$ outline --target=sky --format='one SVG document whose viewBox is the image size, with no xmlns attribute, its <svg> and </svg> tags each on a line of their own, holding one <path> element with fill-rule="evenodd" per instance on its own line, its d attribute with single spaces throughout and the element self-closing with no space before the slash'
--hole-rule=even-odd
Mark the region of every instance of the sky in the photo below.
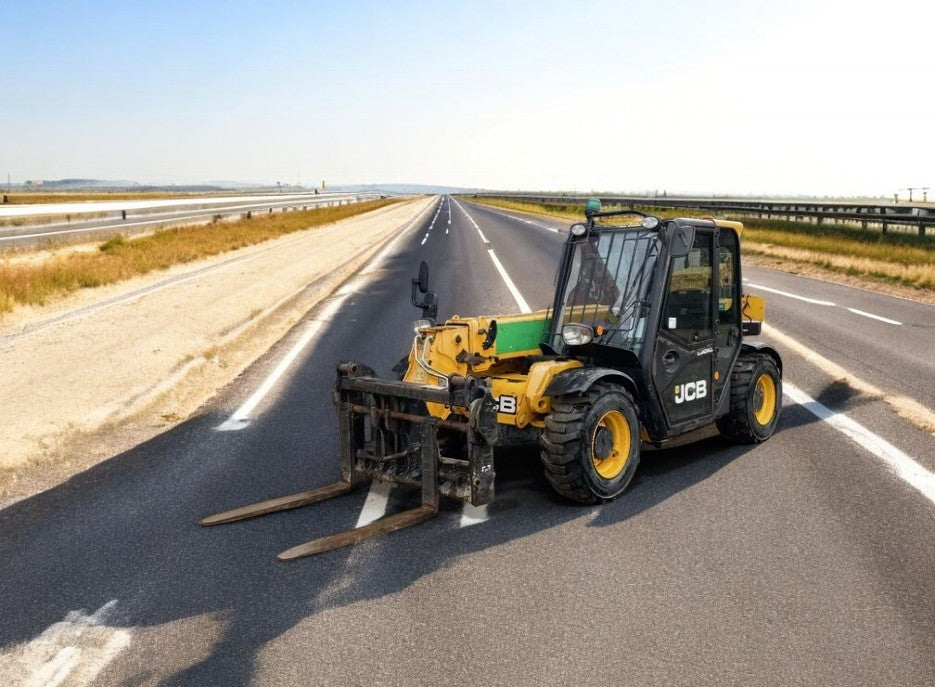
<svg viewBox="0 0 935 687">
<path fill-rule="evenodd" d="M 220 181 L 317 184 L 418 183 L 494 189 L 780 195 L 890 196 L 908 186 L 935 186 L 935 56 L 930 39 L 935 4 L 924 0 L 877 2 L 830 0 L 680 0 L 457 2 L 238 2 L 48 0 L 4 3 L 0 23 L 0 180 L 95 178 L 163 184 Z"/>
</svg>

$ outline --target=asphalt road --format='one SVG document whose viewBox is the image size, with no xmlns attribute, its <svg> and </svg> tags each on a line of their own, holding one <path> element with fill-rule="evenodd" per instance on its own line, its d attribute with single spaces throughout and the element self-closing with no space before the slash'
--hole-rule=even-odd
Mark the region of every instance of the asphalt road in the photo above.
<svg viewBox="0 0 935 687">
<path fill-rule="evenodd" d="M 360 359 L 386 375 L 411 344 L 409 281 L 421 259 L 429 260 L 441 315 L 516 311 L 517 305 L 480 233 L 530 308 L 549 303 L 563 225 L 442 198 L 437 210 L 402 238 L 381 264 L 353 279 L 190 421 L 43 494 L 0 511 L 0 670 L 15 665 L 35 684 L 178 685 L 302 684 L 935 685 L 935 502 L 881 459 L 886 444 L 934 471 L 935 438 L 900 419 L 882 399 L 851 393 L 818 365 L 784 349 L 785 383 L 839 413 L 827 421 L 787 397 L 780 427 L 771 440 L 757 447 L 736 447 L 709 433 L 696 442 L 645 454 L 636 479 L 624 497 L 596 509 L 569 505 L 550 493 L 534 453 L 508 452 L 497 455 L 497 499 L 485 512 L 467 511 L 449 502 L 435 520 L 364 545 L 289 564 L 275 562 L 277 551 L 403 507 L 413 498 L 406 490 L 366 490 L 306 509 L 216 528 L 199 529 L 197 519 L 219 509 L 334 481 L 339 451 L 330 392 L 336 359 Z M 768 296 L 768 319 L 775 328 L 866 381 L 932 406 L 930 344 L 935 308 L 748 267 L 748 288 Z M 324 326 L 237 430 L 219 431 L 308 330 L 324 320 Z M 844 416 L 881 441 L 859 444 L 840 430 Z M 897 325 L 852 312 L 848 307 L 901 323 Z"/>
<path fill-rule="evenodd" d="M 21 226 L 0 226 L 0 249 L 51 246 L 97 240 L 120 234 L 131 235 L 151 232 L 163 227 L 188 223 L 207 222 L 218 216 L 226 218 L 249 212 L 257 213 L 295 210 L 377 198 L 376 194 L 329 193 L 325 194 L 295 194 L 217 198 L 207 197 L 199 198 L 126 201 L 114 201 L 0 206 L 0 221 L 17 219 L 29 223 L 29 217 L 57 215 L 57 221 Z M 99 217 L 87 217 L 91 214 L 104 215 Z"/>
</svg>

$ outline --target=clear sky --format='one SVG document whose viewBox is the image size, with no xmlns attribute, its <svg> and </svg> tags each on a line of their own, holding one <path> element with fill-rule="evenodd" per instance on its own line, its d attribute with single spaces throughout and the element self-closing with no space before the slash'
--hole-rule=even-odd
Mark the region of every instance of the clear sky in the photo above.
<svg viewBox="0 0 935 687">
<path fill-rule="evenodd" d="M 164 183 L 218 180 L 318 183 L 412 182 L 489 188 L 829 195 L 888 195 L 905 186 L 935 186 L 935 4 L 927 0 L 876 2 L 829 0 L 684 0 L 457 2 L 314 2 L 11 0 L 0 10 L 0 175 L 14 179 L 81 177 Z"/>
</svg>

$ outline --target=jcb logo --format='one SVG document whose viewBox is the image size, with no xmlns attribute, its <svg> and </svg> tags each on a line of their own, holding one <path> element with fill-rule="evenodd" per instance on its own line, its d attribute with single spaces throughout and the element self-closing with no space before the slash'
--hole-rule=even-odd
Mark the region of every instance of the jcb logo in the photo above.
<svg viewBox="0 0 935 687">
<path fill-rule="evenodd" d="M 679 404 L 703 398 L 707 395 L 707 384 L 705 379 L 687 383 L 675 387 L 675 403 Z"/>
</svg>

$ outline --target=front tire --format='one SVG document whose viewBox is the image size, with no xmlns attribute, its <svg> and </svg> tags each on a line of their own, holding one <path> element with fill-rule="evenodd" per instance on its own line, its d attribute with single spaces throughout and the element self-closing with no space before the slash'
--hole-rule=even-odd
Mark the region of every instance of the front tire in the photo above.
<svg viewBox="0 0 935 687">
<path fill-rule="evenodd" d="M 742 354 L 738 359 L 732 372 L 730 386 L 730 408 L 727 414 L 717 420 L 716 424 L 719 430 L 726 438 L 739 443 L 752 444 L 761 443 L 771 436 L 778 422 L 782 407 L 782 384 L 781 375 L 773 358 L 765 353 Z"/>
<path fill-rule="evenodd" d="M 640 428 L 635 404 L 630 394 L 623 387 L 608 383 L 598 383 L 585 393 L 557 397 L 552 400 L 552 410 L 545 420 L 545 428 L 540 436 L 541 460 L 545 469 L 545 477 L 559 494 L 576 502 L 590 504 L 603 502 L 614 498 L 624 491 L 632 479 L 639 463 L 640 447 Z"/>
</svg>

